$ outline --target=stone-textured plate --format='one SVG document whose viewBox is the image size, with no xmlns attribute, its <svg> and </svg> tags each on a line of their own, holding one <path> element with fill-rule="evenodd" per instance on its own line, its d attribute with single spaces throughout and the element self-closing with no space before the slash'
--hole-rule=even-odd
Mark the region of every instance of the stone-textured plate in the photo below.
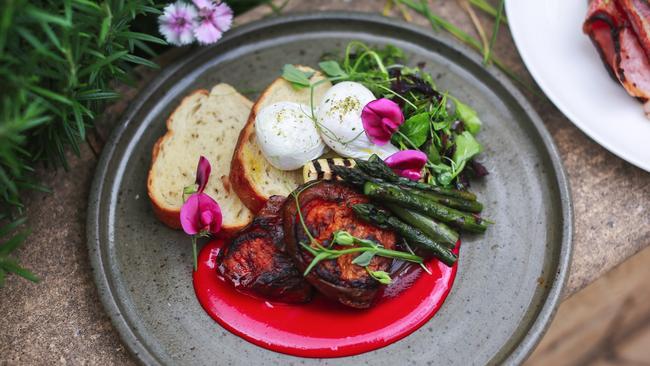
<svg viewBox="0 0 650 366">
<path fill-rule="evenodd" d="M 321 13 L 274 18 L 235 29 L 214 47 L 201 48 L 162 72 L 135 100 L 103 151 L 89 201 L 88 244 L 96 281 L 104 306 L 127 346 L 144 364 L 247 364 L 392 365 L 436 363 L 464 365 L 523 361 L 539 340 L 552 317 L 566 278 L 571 254 L 572 215 L 568 187 L 555 146 L 535 112 L 518 91 L 497 70 L 482 67 L 479 59 L 463 46 L 394 20 L 363 14 Z M 465 236 L 456 282 L 445 304 L 432 320 L 410 336 L 387 347 L 361 355 L 335 360 L 309 360 L 275 353 L 248 343 L 224 330 L 202 310 L 192 289 L 190 240 L 182 233 L 167 228 L 154 219 L 146 193 L 146 177 L 154 141 L 163 134 L 166 118 L 184 95 L 198 88 L 208 88 L 218 82 L 228 82 L 242 91 L 261 90 L 278 75 L 284 63 L 315 65 L 324 52 L 338 51 L 353 39 L 379 45 L 391 43 L 406 50 L 412 64 L 424 61 L 440 89 L 447 90 L 478 109 L 485 126 L 479 137 L 486 147 L 483 160 L 490 173 L 485 181 L 472 187 L 488 207 L 484 214 L 497 222 L 484 236 Z"/>
</svg>

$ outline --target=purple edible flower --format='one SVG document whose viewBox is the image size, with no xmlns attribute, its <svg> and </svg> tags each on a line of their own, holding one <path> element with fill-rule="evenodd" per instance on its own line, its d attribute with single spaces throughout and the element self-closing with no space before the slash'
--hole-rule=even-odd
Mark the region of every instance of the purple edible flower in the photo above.
<svg viewBox="0 0 650 366">
<path fill-rule="evenodd" d="M 194 30 L 194 34 L 199 43 L 204 44 L 210 44 L 216 42 L 222 37 L 223 32 L 229 30 L 232 24 L 233 16 L 233 11 L 225 2 L 217 2 L 210 0 L 192 0 L 198 9 L 198 24 Z"/>
<path fill-rule="evenodd" d="M 169 43 L 180 46 L 190 44 L 194 39 L 193 31 L 195 24 L 195 19 L 197 15 L 196 9 L 190 5 L 179 1 L 168 5 L 164 8 L 163 13 L 159 18 L 159 31 Z"/>
</svg>

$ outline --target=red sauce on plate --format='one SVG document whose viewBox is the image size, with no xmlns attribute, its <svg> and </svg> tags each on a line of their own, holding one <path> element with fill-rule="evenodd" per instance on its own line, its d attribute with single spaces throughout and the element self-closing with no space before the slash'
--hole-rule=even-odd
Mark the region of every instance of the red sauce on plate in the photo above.
<svg viewBox="0 0 650 366">
<path fill-rule="evenodd" d="M 397 277 L 393 276 L 393 283 L 385 289 L 375 305 L 371 309 L 359 310 L 346 307 L 318 295 L 308 304 L 288 304 L 272 302 L 238 291 L 219 274 L 217 267 L 217 257 L 225 241 L 216 240 L 209 243 L 201 250 L 198 260 L 198 269 L 193 276 L 194 288 L 199 301 L 207 313 L 222 326 L 237 335 L 257 345 L 274 351 L 296 356 L 321 358 L 349 356 L 381 348 L 410 334 L 429 320 L 442 305 L 450 290 L 456 274 L 457 265 L 450 268 L 434 259 L 425 264 L 433 275 L 428 275 L 418 266 L 411 266 Z M 455 254 L 459 251 L 460 241 L 456 245 Z"/>
</svg>

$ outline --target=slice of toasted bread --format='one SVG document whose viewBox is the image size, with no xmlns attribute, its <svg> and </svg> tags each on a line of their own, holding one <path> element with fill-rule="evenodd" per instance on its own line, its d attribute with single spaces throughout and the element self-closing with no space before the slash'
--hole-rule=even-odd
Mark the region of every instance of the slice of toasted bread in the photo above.
<svg viewBox="0 0 650 366">
<path fill-rule="evenodd" d="M 282 171 L 272 166 L 265 158 L 258 144 L 255 132 L 255 120 L 258 112 L 267 105 L 278 102 L 287 101 L 310 105 L 310 88 L 295 89 L 289 82 L 279 77 L 264 90 L 252 108 L 245 127 L 241 131 L 233 157 L 230 172 L 230 180 L 237 195 L 251 211 L 258 212 L 264 205 L 270 196 L 275 195 L 288 196 L 298 185 L 302 184 L 302 169 L 291 171 Z M 314 102 L 317 106 L 324 94 L 331 86 L 330 81 L 325 81 L 314 88 Z M 311 78 L 312 83 L 325 78 L 321 73 L 315 72 Z M 296 66 L 301 70 L 311 72 L 315 70 L 302 66 Z"/>
<path fill-rule="evenodd" d="M 156 142 L 152 154 L 152 163 L 148 177 L 148 194 L 152 203 L 155 215 L 165 224 L 173 228 L 180 228 L 180 209 L 183 203 L 183 188 L 194 183 L 197 165 L 200 155 L 205 156 L 211 164 L 211 175 L 204 191 L 218 202 L 223 214 L 221 236 L 229 236 L 245 226 L 252 220 L 253 215 L 232 190 L 229 180 L 230 163 L 238 134 L 246 122 L 253 103 L 228 84 L 217 84 L 211 91 L 199 90 L 186 97 L 167 120 L 167 133 Z"/>
</svg>

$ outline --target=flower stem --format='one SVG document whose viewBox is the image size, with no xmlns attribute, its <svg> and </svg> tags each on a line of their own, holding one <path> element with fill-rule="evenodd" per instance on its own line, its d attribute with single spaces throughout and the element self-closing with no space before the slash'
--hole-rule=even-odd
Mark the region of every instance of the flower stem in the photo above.
<svg viewBox="0 0 650 366">
<path fill-rule="evenodd" d="M 197 240 L 195 234 L 194 236 L 193 234 L 192 239 L 193 257 L 194 271 L 197 271 L 198 265 L 197 245 Z"/>
</svg>

